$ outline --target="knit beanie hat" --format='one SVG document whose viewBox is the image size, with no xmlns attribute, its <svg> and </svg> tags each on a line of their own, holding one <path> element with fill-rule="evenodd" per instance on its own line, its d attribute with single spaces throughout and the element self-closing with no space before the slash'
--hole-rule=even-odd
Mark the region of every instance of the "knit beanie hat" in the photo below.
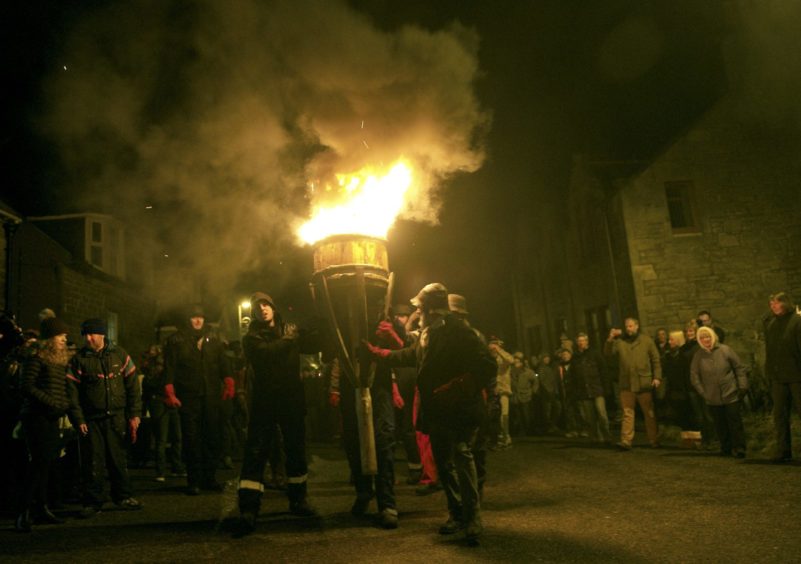
<svg viewBox="0 0 801 564">
<path fill-rule="evenodd" d="M 69 332 L 68 326 L 61 320 L 55 317 L 43 319 L 40 325 L 40 332 L 39 339 L 45 340 L 61 334 L 65 334 Z"/>
<path fill-rule="evenodd" d="M 92 318 L 84 321 L 81 325 L 81 335 L 93 334 L 97 334 L 107 336 L 107 327 L 105 321 L 101 319 L 97 318 Z"/>
</svg>

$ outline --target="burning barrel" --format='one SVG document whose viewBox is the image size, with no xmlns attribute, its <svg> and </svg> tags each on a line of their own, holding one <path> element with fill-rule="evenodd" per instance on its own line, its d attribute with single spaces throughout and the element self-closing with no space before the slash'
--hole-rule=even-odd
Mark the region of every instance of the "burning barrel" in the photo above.
<svg viewBox="0 0 801 564">
<path fill-rule="evenodd" d="M 364 475 L 374 475 L 377 471 L 372 412 L 372 402 L 369 389 L 373 382 L 375 366 L 369 358 L 359 358 L 362 340 L 368 340 L 375 324 L 387 315 L 387 306 L 391 301 L 392 275 L 389 271 L 386 243 L 383 239 L 359 235 L 333 235 L 315 243 L 313 250 L 314 272 L 311 285 L 312 294 L 319 310 L 328 320 L 331 332 L 334 337 L 341 373 L 351 382 L 356 394 L 355 403 L 359 429 L 362 469 Z"/>
</svg>

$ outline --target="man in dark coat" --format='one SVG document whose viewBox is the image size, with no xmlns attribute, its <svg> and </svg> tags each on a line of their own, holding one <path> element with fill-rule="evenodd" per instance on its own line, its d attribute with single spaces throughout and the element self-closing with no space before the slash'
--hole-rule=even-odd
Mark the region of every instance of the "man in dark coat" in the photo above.
<svg viewBox="0 0 801 564">
<path fill-rule="evenodd" d="M 769 303 L 772 315 L 767 319 L 765 326 L 765 337 L 766 349 L 765 372 L 770 382 L 773 402 L 773 418 L 777 448 L 773 461 L 777 463 L 792 461 L 790 422 L 790 403 L 801 417 L 801 317 L 796 312 L 791 298 L 784 291 L 771 296 Z"/>
<path fill-rule="evenodd" d="M 277 425 L 281 432 L 286 458 L 287 491 L 290 513 L 311 518 L 318 515 L 307 499 L 307 464 L 305 446 L 305 423 L 306 405 L 304 388 L 300 375 L 300 348 L 310 352 L 311 339 L 302 334 L 294 324 L 284 322 L 271 297 L 264 292 L 256 292 L 250 300 L 253 319 L 242 342 L 245 359 L 252 369 L 251 416 L 238 489 L 240 514 L 239 535 L 254 531 L 264 489 L 263 476 Z"/>
<path fill-rule="evenodd" d="M 604 393 L 604 382 L 606 378 L 606 364 L 600 351 L 590 347 L 588 335 L 584 333 L 579 333 L 576 340 L 577 350 L 573 360 L 574 389 L 584 423 L 589 426 L 589 433 L 602 442 L 611 444 L 611 437 Z"/>
<path fill-rule="evenodd" d="M 198 495 L 201 489 L 212 491 L 222 491 L 222 487 L 215 478 L 221 450 L 221 418 L 222 400 L 233 398 L 235 391 L 235 385 L 223 345 L 205 326 L 205 314 L 198 305 L 190 309 L 186 325 L 168 339 L 164 350 L 165 362 L 164 378 L 165 404 L 169 407 L 180 407 L 180 413 L 183 448 L 187 474 L 187 494 Z"/>
<path fill-rule="evenodd" d="M 105 322 L 99 319 L 87 319 L 80 327 L 86 343 L 71 360 L 66 372 L 67 388 L 70 398 L 70 420 L 86 439 L 83 443 L 89 463 L 85 465 L 86 485 L 82 517 L 90 517 L 99 512 L 104 501 L 104 485 L 106 470 L 110 478 L 112 500 L 122 509 L 141 509 L 141 503 L 133 497 L 127 465 L 127 455 L 125 443 L 126 430 L 132 442 L 135 442 L 141 414 L 141 390 L 135 365 L 127 352 L 107 339 L 107 330 Z"/>
<path fill-rule="evenodd" d="M 414 346 L 395 351 L 367 345 L 373 354 L 396 365 L 416 366 L 421 411 L 417 423 L 419 430 L 429 433 L 440 479 L 445 489 L 450 519 L 440 528 L 440 534 L 453 534 L 465 529 L 468 542 L 476 543 L 482 530 L 476 470 L 472 450 L 479 426 L 485 412 L 485 402 L 482 393 L 497 370 L 497 366 L 488 349 L 473 330 L 449 311 L 446 288 L 442 284 L 434 283 L 424 287 L 412 301 L 412 305 L 420 309 L 422 331 Z"/>
</svg>

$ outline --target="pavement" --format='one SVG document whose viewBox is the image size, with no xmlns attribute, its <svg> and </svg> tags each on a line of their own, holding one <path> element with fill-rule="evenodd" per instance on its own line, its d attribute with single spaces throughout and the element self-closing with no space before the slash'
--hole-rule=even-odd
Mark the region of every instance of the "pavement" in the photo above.
<svg viewBox="0 0 801 564">
<path fill-rule="evenodd" d="M 404 462 L 397 462 L 399 529 L 386 531 L 375 525 L 375 503 L 365 519 L 350 516 L 353 494 L 343 453 L 336 445 L 310 444 L 310 498 L 321 514 L 321 519 L 303 519 L 290 515 L 284 493 L 267 490 L 256 531 L 245 538 L 234 538 L 232 525 L 236 516 L 236 470 L 220 471 L 220 477 L 227 480 L 224 493 L 184 496 L 182 478 L 168 478 L 166 483 L 154 483 L 152 470 L 132 470 L 137 497 L 146 505 L 142 511 L 120 511 L 110 507 L 90 520 L 75 519 L 78 507 L 71 506 L 55 512 L 68 520 L 64 525 L 37 525 L 31 534 L 15 533 L 9 517 L 0 522 L 0 562 L 126 562 L 394 562 L 788 562 L 801 560 L 801 464 L 773 465 L 763 459 L 737 460 L 712 453 L 670 448 L 655 449 L 636 445 L 630 452 L 621 452 L 581 439 L 537 437 L 515 440 L 511 449 L 489 454 L 489 476 L 482 509 L 485 532 L 478 547 L 468 546 L 461 537 L 443 537 L 436 532 L 447 517 L 443 492 L 421 498 L 405 482 Z"/>
</svg>

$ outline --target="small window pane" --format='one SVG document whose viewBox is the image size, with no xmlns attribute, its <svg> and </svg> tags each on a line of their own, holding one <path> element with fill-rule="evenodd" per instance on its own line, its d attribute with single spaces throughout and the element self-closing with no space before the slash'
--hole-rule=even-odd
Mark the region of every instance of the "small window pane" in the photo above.
<svg viewBox="0 0 801 564">
<path fill-rule="evenodd" d="M 102 242 L 102 223 L 98 222 L 92 222 L 92 242 L 98 243 Z"/>
</svg>

